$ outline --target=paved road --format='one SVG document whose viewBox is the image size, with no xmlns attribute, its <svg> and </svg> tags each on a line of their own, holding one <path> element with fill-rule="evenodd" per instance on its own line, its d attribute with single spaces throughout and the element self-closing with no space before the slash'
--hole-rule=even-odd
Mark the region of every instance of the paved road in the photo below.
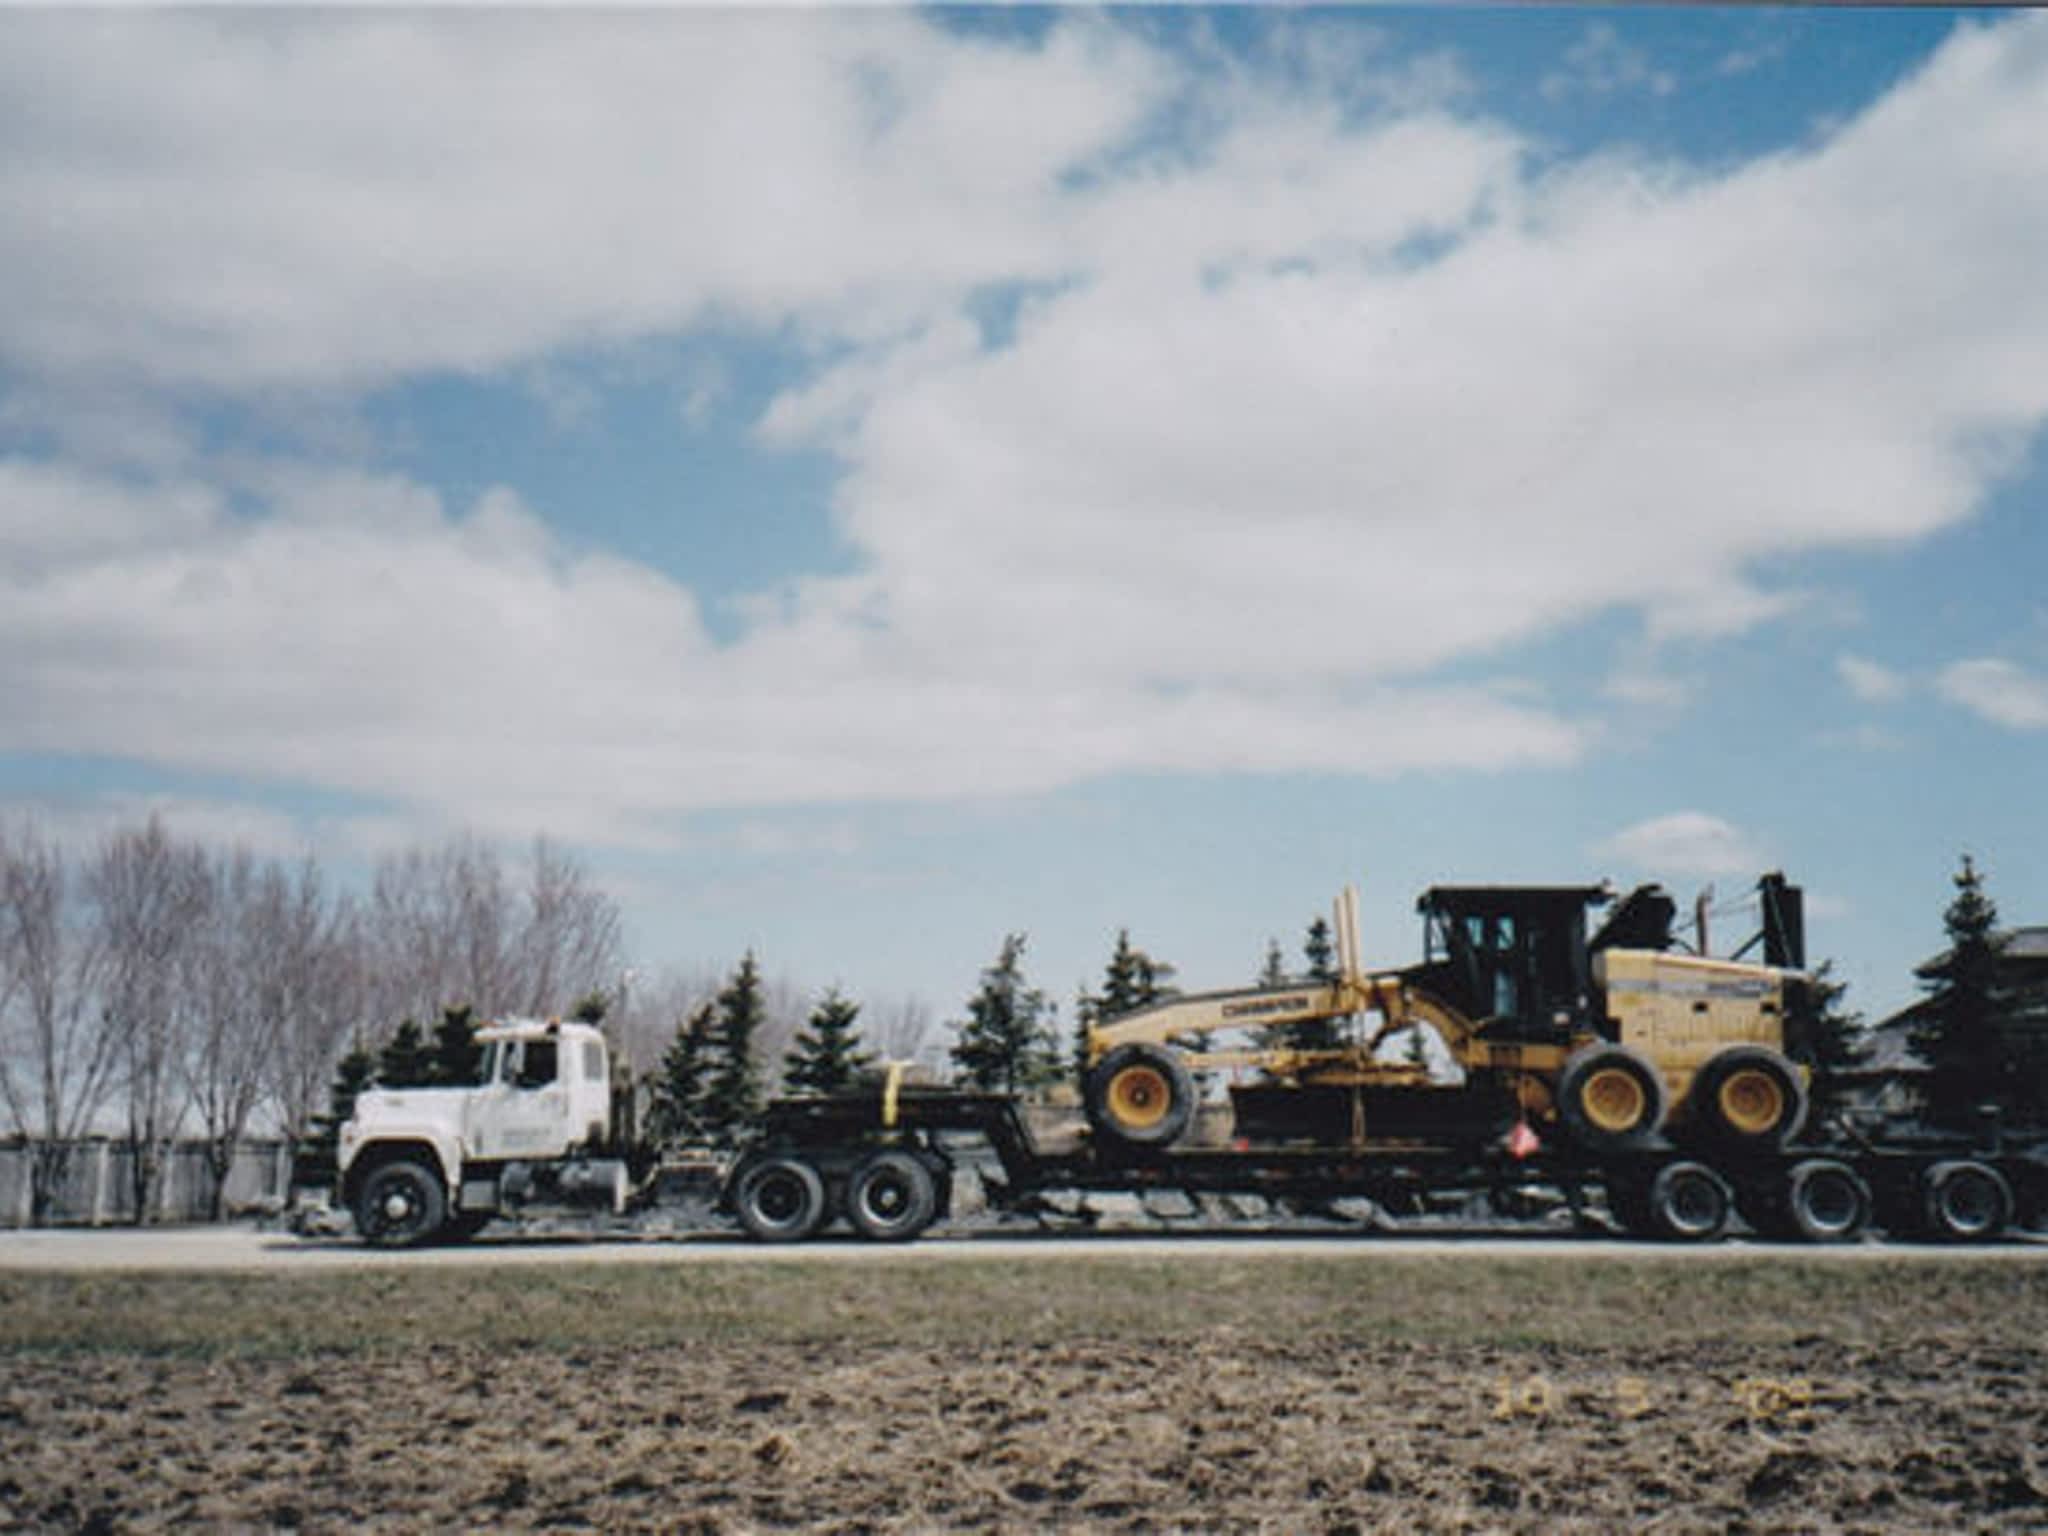
<svg viewBox="0 0 2048 1536">
<path fill-rule="evenodd" d="M 1022 1236 L 1010 1235 L 931 1237 L 904 1247 L 829 1240 L 793 1248 L 768 1248 L 725 1235 L 605 1240 L 516 1237 L 398 1253 L 370 1250 L 351 1241 L 307 1239 L 240 1226 L 148 1230 L 0 1232 L 0 1271 L 252 1271 L 287 1274 L 393 1265 L 409 1267 L 526 1264 L 624 1263 L 681 1265 L 769 1260 L 804 1263 L 900 1263 L 919 1260 L 989 1259 L 1039 1262 L 1075 1257 L 1267 1258 L 1279 1255 L 1345 1259 L 1365 1263 L 1415 1256 L 1633 1258 L 1733 1261 L 1776 1258 L 1852 1263 L 1887 1258 L 1930 1263 L 1976 1262 L 2048 1265 L 2048 1241 L 2030 1240 L 1988 1247 L 1931 1247 L 1869 1243 L 1833 1248 L 1731 1241 L 1699 1248 L 1563 1236 L 1320 1234 Z"/>
</svg>

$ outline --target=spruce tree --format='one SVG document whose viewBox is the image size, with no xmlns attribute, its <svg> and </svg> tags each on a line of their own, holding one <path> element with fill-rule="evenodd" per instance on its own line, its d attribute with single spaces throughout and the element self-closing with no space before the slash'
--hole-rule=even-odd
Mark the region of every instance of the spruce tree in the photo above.
<svg viewBox="0 0 2048 1536">
<path fill-rule="evenodd" d="M 436 1029 L 432 1046 L 431 1079 L 438 1086 L 475 1086 L 480 1079 L 483 1051 L 475 1036 L 476 1024 L 471 1007 L 466 1006 L 445 1008 Z"/>
<path fill-rule="evenodd" d="M 712 1059 L 703 1106 L 703 1125 L 708 1138 L 719 1143 L 731 1142 L 760 1111 L 760 1078 L 753 1057 L 753 1040 L 766 1014 L 757 962 L 749 950 L 729 982 L 715 1000 L 711 1039 Z"/>
<path fill-rule="evenodd" d="M 1283 988 L 1290 980 L 1285 969 L 1283 952 L 1278 940 L 1269 938 L 1264 964 L 1258 977 L 1258 986 L 1269 988 Z"/>
<path fill-rule="evenodd" d="M 1784 1023 L 1787 1054 L 1812 1070 L 1811 1100 L 1816 1116 L 1823 1116 L 1841 1107 L 1847 1090 L 1842 1076 L 1861 1065 L 1870 1055 L 1862 1015 L 1842 1007 L 1848 984 L 1832 979 L 1832 961 L 1825 961 L 1804 981 L 1793 979 L 1786 986 Z"/>
<path fill-rule="evenodd" d="M 1010 934 L 1004 940 L 997 962 L 982 973 L 980 988 L 968 1004 L 969 1019 L 958 1026 L 958 1039 L 950 1054 L 968 1084 L 981 1091 L 1014 1093 L 1041 1087 L 1059 1076 L 1058 1054 L 1050 1020 L 1053 1011 L 1043 993 L 1026 985 L 1020 967 L 1026 938 L 1021 934 Z"/>
<path fill-rule="evenodd" d="M 652 1083 L 648 1133 L 657 1143 L 678 1144 L 705 1139 L 704 1108 L 708 1074 L 712 1064 L 715 1005 L 707 1001 L 678 1023 L 674 1038 L 664 1054 Z"/>
<path fill-rule="evenodd" d="M 1335 981 L 1337 975 L 1331 929 L 1327 920 L 1318 915 L 1309 925 L 1304 938 L 1303 953 L 1307 968 L 1306 980 L 1317 985 L 1327 985 Z M 1294 1049 L 1308 1051 L 1333 1049 L 1339 1044 L 1338 1023 L 1332 1018 L 1316 1018 L 1280 1027 L 1282 1043 Z"/>
<path fill-rule="evenodd" d="M 1305 935 L 1303 948 L 1309 980 L 1326 985 L 1337 978 L 1333 942 L 1329 922 L 1319 915 L 1310 924 Z"/>
<path fill-rule="evenodd" d="M 1077 1074 L 1085 1073 L 1088 1029 L 1105 1025 L 1119 1017 L 1175 993 L 1171 983 L 1176 968 L 1159 961 L 1131 944 L 1128 929 L 1120 929 L 1112 956 L 1106 965 L 1102 990 L 1098 994 L 1081 993 L 1075 1039 L 1075 1065 Z"/>
<path fill-rule="evenodd" d="M 361 1093 L 374 1085 L 378 1060 L 359 1044 L 340 1060 L 330 1090 L 328 1112 L 313 1119 L 311 1133 L 294 1158 L 291 1177 L 294 1188 L 333 1188 L 338 1178 L 337 1157 L 339 1129 L 350 1117 Z"/>
<path fill-rule="evenodd" d="M 2010 1000 L 1999 976 L 1997 912 L 1971 859 L 1966 855 L 1953 882 L 1957 892 L 1943 918 L 1951 948 L 1921 972 L 1929 994 L 1921 1024 L 1911 1033 L 1911 1048 L 1929 1068 L 1922 1099 L 1929 1120 L 1942 1127 L 1969 1128 L 1982 1104 L 2013 1105 L 2019 1072 L 2002 1036 Z"/>
<path fill-rule="evenodd" d="M 429 1086 L 435 1082 L 435 1059 L 421 1030 L 414 1020 L 406 1018 L 379 1052 L 375 1081 L 381 1087 L 399 1089 Z"/>
<path fill-rule="evenodd" d="M 861 1051 L 856 1024 L 861 1005 L 844 997 L 836 987 L 827 992 L 812 1011 L 805 1029 L 797 1034 L 784 1061 L 783 1083 L 788 1092 L 824 1095 L 842 1092 L 875 1061 L 871 1054 Z"/>
</svg>

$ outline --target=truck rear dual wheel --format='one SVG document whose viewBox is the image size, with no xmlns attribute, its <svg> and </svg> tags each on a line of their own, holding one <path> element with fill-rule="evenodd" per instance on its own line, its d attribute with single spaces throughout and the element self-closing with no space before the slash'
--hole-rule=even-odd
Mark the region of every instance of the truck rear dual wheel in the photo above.
<svg viewBox="0 0 2048 1536">
<path fill-rule="evenodd" d="M 734 1204 L 741 1224 L 753 1238 L 767 1242 L 797 1242 L 816 1234 L 829 1215 L 824 1180 L 816 1168 L 802 1159 L 781 1155 L 758 1161 L 741 1173 L 734 1191 Z"/>
<path fill-rule="evenodd" d="M 912 1240 L 930 1225 L 937 1212 L 938 1192 L 936 1180 L 924 1162 L 907 1152 L 889 1151 L 875 1154 L 855 1170 L 846 1187 L 846 1218 L 860 1236 L 874 1241 L 897 1242 Z"/>
<path fill-rule="evenodd" d="M 367 1175 L 358 1193 L 353 1212 L 360 1236 L 370 1245 L 386 1247 L 417 1246 L 436 1235 L 446 1222 L 446 1195 L 438 1173 L 417 1160 L 403 1159 L 386 1163 Z"/>
<path fill-rule="evenodd" d="M 1185 1133 L 1193 1117 L 1195 1095 L 1192 1079 L 1174 1051 L 1165 1046 L 1137 1043 L 1112 1048 L 1090 1072 L 1085 1085 L 1084 1106 L 1090 1125 L 1100 1137 L 1134 1147 L 1159 1148 L 1171 1145 Z"/>
</svg>

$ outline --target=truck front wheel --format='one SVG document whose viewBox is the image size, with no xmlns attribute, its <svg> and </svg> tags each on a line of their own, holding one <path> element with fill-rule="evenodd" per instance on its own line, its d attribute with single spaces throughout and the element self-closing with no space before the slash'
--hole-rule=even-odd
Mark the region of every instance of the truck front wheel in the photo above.
<svg viewBox="0 0 2048 1536">
<path fill-rule="evenodd" d="M 446 1217 L 446 1199 L 439 1176 L 420 1162 L 399 1159 L 376 1169 L 364 1180 L 353 1211 L 358 1231 L 365 1241 L 379 1247 L 404 1247 L 424 1243 L 441 1229 Z"/>
<path fill-rule="evenodd" d="M 824 1224 L 827 1214 L 826 1192 L 821 1176 L 811 1164 L 793 1157 L 774 1157 L 755 1163 L 740 1175 L 733 1198 L 741 1225 L 757 1240 L 772 1242 L 796 1242 L 810 1237 Z"/>
</svg>

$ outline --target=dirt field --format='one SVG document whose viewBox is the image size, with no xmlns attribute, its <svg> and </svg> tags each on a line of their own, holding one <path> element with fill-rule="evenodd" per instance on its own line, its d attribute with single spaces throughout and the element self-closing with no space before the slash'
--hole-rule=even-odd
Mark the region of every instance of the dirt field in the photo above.
<svg viewBox="0 0 2048 1536">
<path fill-rule="evenodd" d="M 182 1525 L 353 1528 L 1000 1530 L 2048 1530 L 2048 1294 L 2034 1267 L 1899 1262 L 1843 1267 L 1645 1262 L 1595 1274 L 1569 1261 L 1294 1260 L 1266 1263 L 1081 1260 L 1033 1272 L 956 1262 L 859 1272 L 782 1266 L 318 1276 L 313 1278 L 0 1276 L 0 1516 L 17 1529 L 118 1530 Z"/>
</svg>

